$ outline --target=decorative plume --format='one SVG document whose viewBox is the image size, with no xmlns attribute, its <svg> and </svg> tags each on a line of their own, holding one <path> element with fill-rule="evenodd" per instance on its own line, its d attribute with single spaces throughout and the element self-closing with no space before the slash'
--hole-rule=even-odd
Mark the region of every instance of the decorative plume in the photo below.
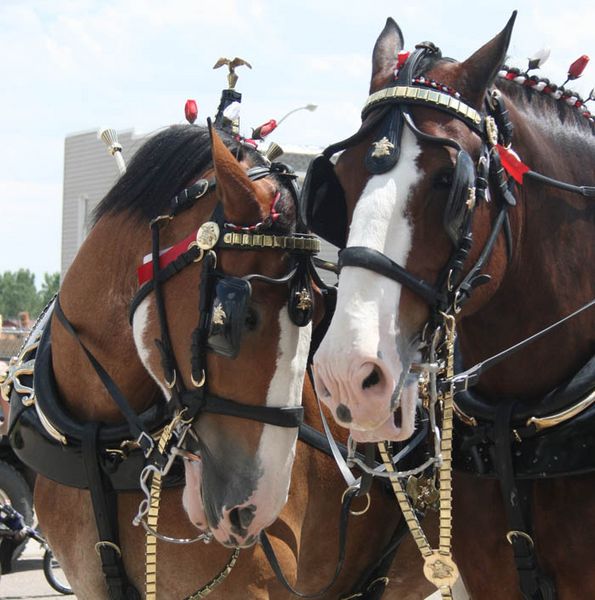
<svg viewBox="0 0 595 600">
<path fill-rule="evenodd" d="M 264 155 L 268 160 L 272 162 L 281 156 L 284 152 L 282 148 L 277 144 L 272 141 L 268 148 L 265 152 Z"/>
<path fill-rule="evenodd" d="M 185 117 L 188 122 L 192 124 L 196 121 L 198 114 L 198 109 L 196 101 L 193 99 L 188 99 L 185 104 Z"/>
<path fill-rule="evenodd" d="M 567 82 L 573 80 L 578 79 L 582 74 L 590 59 L 587 55 L 582 55 L 571 64 L 568 70 L 567 79 L 563 85 L 566 85 Z"/>
<path fill-rule="evenodd" d="M 114 129 L 108 128 L 102 128 L 98 130 L 98 139 L 102 140 L 106 144 L 108 153 L 114 157 L 120 173 L 122 176 L 126 171 L 126 165 L 122 153 L 122 146 L 118 140 L 117 133 Z"/>
<path fill-rule="evenodd" d="M 527 72 L 531 70 L 539 68 L 547 61 L 549 57 L 551 52 L 549 48 L 542 48 L 533 54 L 533 56 L 528 59 L 528 65 Z"/>
</svg>

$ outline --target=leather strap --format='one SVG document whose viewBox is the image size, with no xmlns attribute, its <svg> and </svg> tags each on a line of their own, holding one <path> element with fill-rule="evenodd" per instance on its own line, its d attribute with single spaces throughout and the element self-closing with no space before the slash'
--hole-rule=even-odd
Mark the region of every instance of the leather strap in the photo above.
<svg viewBox="0 0 595 600">
<path fill-rule="evenodd" d="M 345 558 L 346 542 L 347 531 L 352 500 L 357 495 L 357 490 L 353 489 L 348 489 L 344 496 L 341 509 L 339 529 L 339 550 L 337 563 L 334 574 L 331 580 L 324 588 L 317 592 L 311 593 L 304 593 L 297 590 L 288 582 L 284 574 L 278 561 L 273 548 L 264 530 L 260 533 L 260 542 L 263 550 L 268 561 L 276 576 L 283 586 L 291 593 L 301 598 L 308 599 L 318 598 L 324 596 L 332 587 L 335 583 L 342 570 Z"/>
<path fill-rule="evenodd" d="M 512 457 L 511 418 L 513 410 L 513 402 L 504 402 L 498 407 L 494 427 L 495 448 L 496 452 L 495 464 L 509 527 L 507 538 L 512 546 L 516 568 L 518 573 L 521 591 L 525 600 L 555 600 L 556 594 L 553 580 L 541 570 L 537 562 L 532 534 L 531 519 L 531 504 L 532 480 L 525 480 L 521 483 L 515 480 Z"/>
<path fill-rule="evenodd" d="M 88 483 L 92 501 L 99 539 L 99 543 L 96 547 L 101 560 L 103 572 L 107 583 L 110 600 L 140 600 L 141 596 L 127 578 L 119 547 L 118 519 L 117 508 L 117 496 L 109 479 L 103 476 L 98 460 L 99 455 L 97 441 L 100 424 L 95 422 L 86 424 L 82 441 L 82 448 Z"/>
</svg>

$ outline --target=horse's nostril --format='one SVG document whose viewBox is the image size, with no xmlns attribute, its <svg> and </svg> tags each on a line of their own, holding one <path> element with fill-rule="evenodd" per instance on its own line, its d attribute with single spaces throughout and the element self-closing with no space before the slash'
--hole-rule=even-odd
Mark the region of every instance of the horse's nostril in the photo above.
<svg viewBox="0 0 595 600">
<path fill-rule="evenodd" d="M 375 366 L 371 373 L 363 380 L 362 385 L 362 389 L 365 389 L 371 387 L 380 383 L 380 374 L 377 368 Z"/>
<path fill-rule="evenodd" d="M 231 510 L 229 514 L 229 519 L 231 523 L 233 532 L 239 534 L 244 534 L 254 518 L 255 514 L 255 506 L 251 505 L 246 507 L 237 507 Z"/>
<path fill-rule="evenodd" d="M 345 423 L 350 423 L 352 420 L 352 416 L 349 408 L 345 405 L 341 403 L 336 407 L 336 413 L 337 419 Z"/>
</svg>

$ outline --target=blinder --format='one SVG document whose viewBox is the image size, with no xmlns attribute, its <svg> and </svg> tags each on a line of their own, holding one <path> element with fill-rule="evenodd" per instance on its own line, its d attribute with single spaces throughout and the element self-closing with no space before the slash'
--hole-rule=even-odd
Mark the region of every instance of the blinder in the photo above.
<svg viewBox="0 0 595 600">
<path fill-rule="evenodd" d="M 466 151 L 460 150 L 457 155 L 456 163 L 447 203 L 444 211 L 443 222 L 446 232 L 455 246 L 459 244 L 465 224 L 465 219 L 469 212 L 468 209 L 473 208 L 476 175 L 474 162 Z"/>
<path fill-rule="evenodd" d="M 347 239 L 347 212 L 344 191 L 336 175 L 333 164 L 326 154 L 321 154 L 311 162 L 306 174 L 300 197 L 300 213 L 302 221 L 312 232 L 339 248 L 345 248 Z"/>
<path fill-rule="evenodd" d="M 227 276 L 218 280 L 215 287 L 215 293 L 212 305 L 207 344 L 208 349 L 228 358 L 235 358 L 239 352 L 242 331 L 244 327 L 251 293 L 251 286 L 249 282 L 241 278 Z"/>
</svg>

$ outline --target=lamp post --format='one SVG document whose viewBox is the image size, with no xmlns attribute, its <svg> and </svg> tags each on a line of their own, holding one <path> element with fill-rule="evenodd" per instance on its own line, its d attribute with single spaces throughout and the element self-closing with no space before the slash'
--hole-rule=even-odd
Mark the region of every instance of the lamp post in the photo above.
<svg viewBox="0 0 595 600">
<path fill-rule="evenodd" d="M 278 121 L 277 122 L 277 126 L 279 126 L 283 121 L 296 112 L 303 110 L 307 110 L 311 112 L 312 112 L 317 109 L 317 105 L 311 104 L 307 104 L 307 105 L 293 109 L 291 110 L 287 113 Z"/>
</svg>

